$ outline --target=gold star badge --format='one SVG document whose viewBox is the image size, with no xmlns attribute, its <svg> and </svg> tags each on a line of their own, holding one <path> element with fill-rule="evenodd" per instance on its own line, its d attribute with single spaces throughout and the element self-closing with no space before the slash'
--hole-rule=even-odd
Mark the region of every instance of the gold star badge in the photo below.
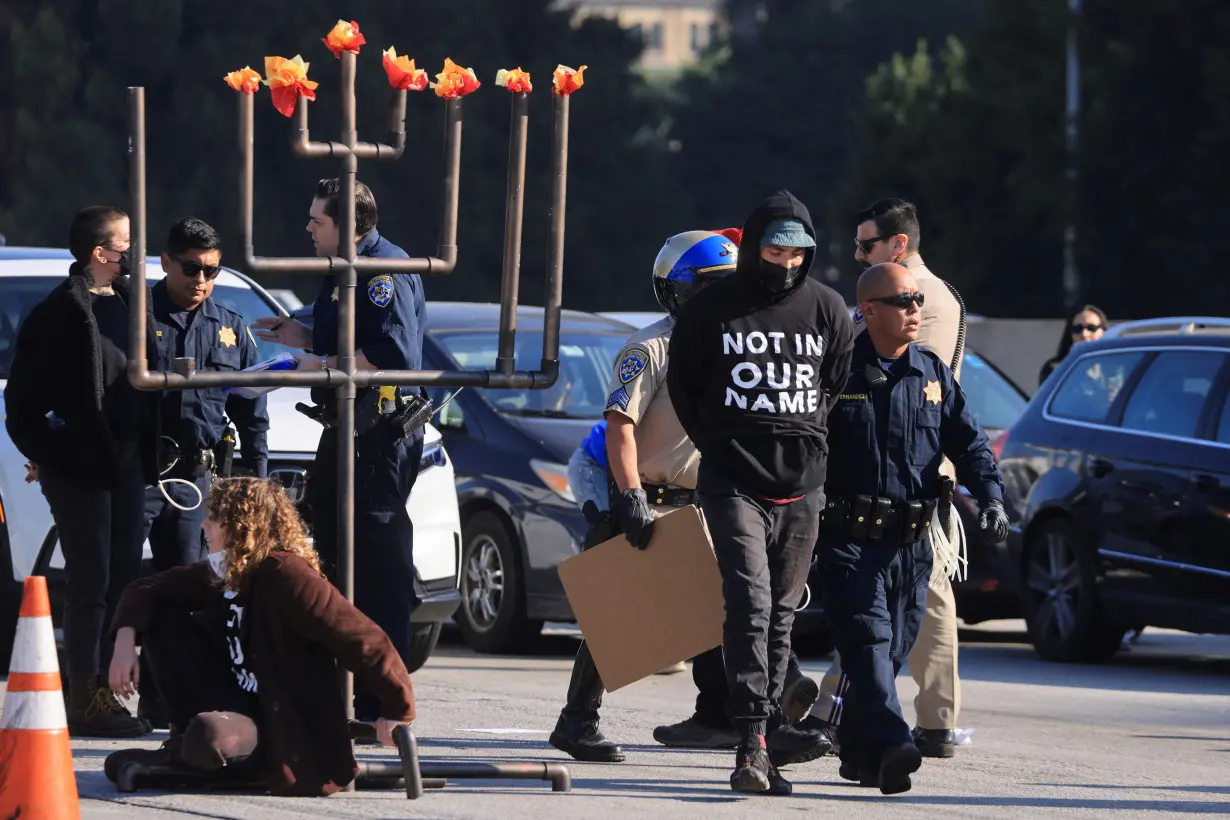
<svg viewBox="0 0 1230 820">
<path fill-rule="evenodd" d="M 941 388 L 938 381 L 928 381 L 924 389 L 924 395 L 926 400 L 935 404 L 940 404 L 942 400 Z"/>
<path fill-rule="evenodd" d="M 219 342 L 225 347 L 236 347 L 236 336 L 234 330 L 229 327 L 223 327 L 219 329 Z"/>
</svg>

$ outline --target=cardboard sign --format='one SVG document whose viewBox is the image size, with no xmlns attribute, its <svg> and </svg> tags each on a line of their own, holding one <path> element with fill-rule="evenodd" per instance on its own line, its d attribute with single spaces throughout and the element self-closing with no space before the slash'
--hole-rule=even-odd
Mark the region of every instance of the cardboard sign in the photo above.
<svg viewBox="0 0 1230 820">
<path fill-rule="evenodd" d="M 698 508 L 688 505 L 655 520 L 653 539 L 645 551 L 634 549 L 622 535 L 563 561 L 557 569 L 571 606 L 608 692 L 614 691 L 672 665 L 691 658 L 721 644 L 724 609 L 720 574 L 712 545 Z"/>
</svg>

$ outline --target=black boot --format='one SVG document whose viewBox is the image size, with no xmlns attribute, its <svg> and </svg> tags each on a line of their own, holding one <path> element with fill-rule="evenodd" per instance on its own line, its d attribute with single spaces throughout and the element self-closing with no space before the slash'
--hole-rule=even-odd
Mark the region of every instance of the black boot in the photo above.
<svg viewBox="0 0 1230 820">
<path fill-rule="evenodd" d="M 621 747 L 606 740 L 598 729 L 598 711 L 601 705 L 603 684 L 587 646 L 583 641 L 575 660 L 567 697 L 567 702 L 549 739 L 551 745 L 578 760 L 590 762 L 621 762 L 626 759 Z"/>
<path fill-rule="evenodd" d="M 883 755 L 879 769 L 878 783 L 881 793 L 886 795 L 902 793 L 910 790 L 912 786 L 910 775 L 919 770 L 922 760 L 922 754 L 912 742 L 887 750 Z"/>
<path fill-rule="evenodd" d="M 915 744 L 923 756 L 935 758 L 950 758 L 956 756 L 956 739 L 954 730 L 948 729 L 924 729 L 916 727 L 912 733 Z"/>
</svg>

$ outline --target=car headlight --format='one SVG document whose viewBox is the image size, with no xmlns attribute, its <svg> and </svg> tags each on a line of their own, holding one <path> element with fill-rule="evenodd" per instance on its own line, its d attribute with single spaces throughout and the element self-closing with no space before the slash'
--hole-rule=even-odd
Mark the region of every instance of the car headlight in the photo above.
<svg viewBox="0 0 1230 820">
<path fill-rule="evenodd" d="M 567 501 L 575 504 L 575 499 L 569 483 L 566 465 L 532 459 L 529 465 L 545 486 Z"/>
</svg>

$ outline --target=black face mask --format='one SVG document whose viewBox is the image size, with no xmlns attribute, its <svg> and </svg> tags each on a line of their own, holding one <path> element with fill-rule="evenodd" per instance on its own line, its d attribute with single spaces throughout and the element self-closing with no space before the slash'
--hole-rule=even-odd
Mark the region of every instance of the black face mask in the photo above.
<svg viewBox="0 0 1230 820">
<path fill-rule="evenodd" d="M 117 260 L 119 267 L 118 275 L 125 277 L 129 276 L 131 272 L 129 252 L 126 250 L 124 251 L 116 251 L 119 255 L 119 259 Z"/>
<path fill-rule="evenodd" d="M 768 291 L 772 293 L 779 293 L 789 289 L 798 278 L 801 272 L 801 266 L 786 267 L 761 259 L 760 264 L 760 279 Z"/>
</svg>

